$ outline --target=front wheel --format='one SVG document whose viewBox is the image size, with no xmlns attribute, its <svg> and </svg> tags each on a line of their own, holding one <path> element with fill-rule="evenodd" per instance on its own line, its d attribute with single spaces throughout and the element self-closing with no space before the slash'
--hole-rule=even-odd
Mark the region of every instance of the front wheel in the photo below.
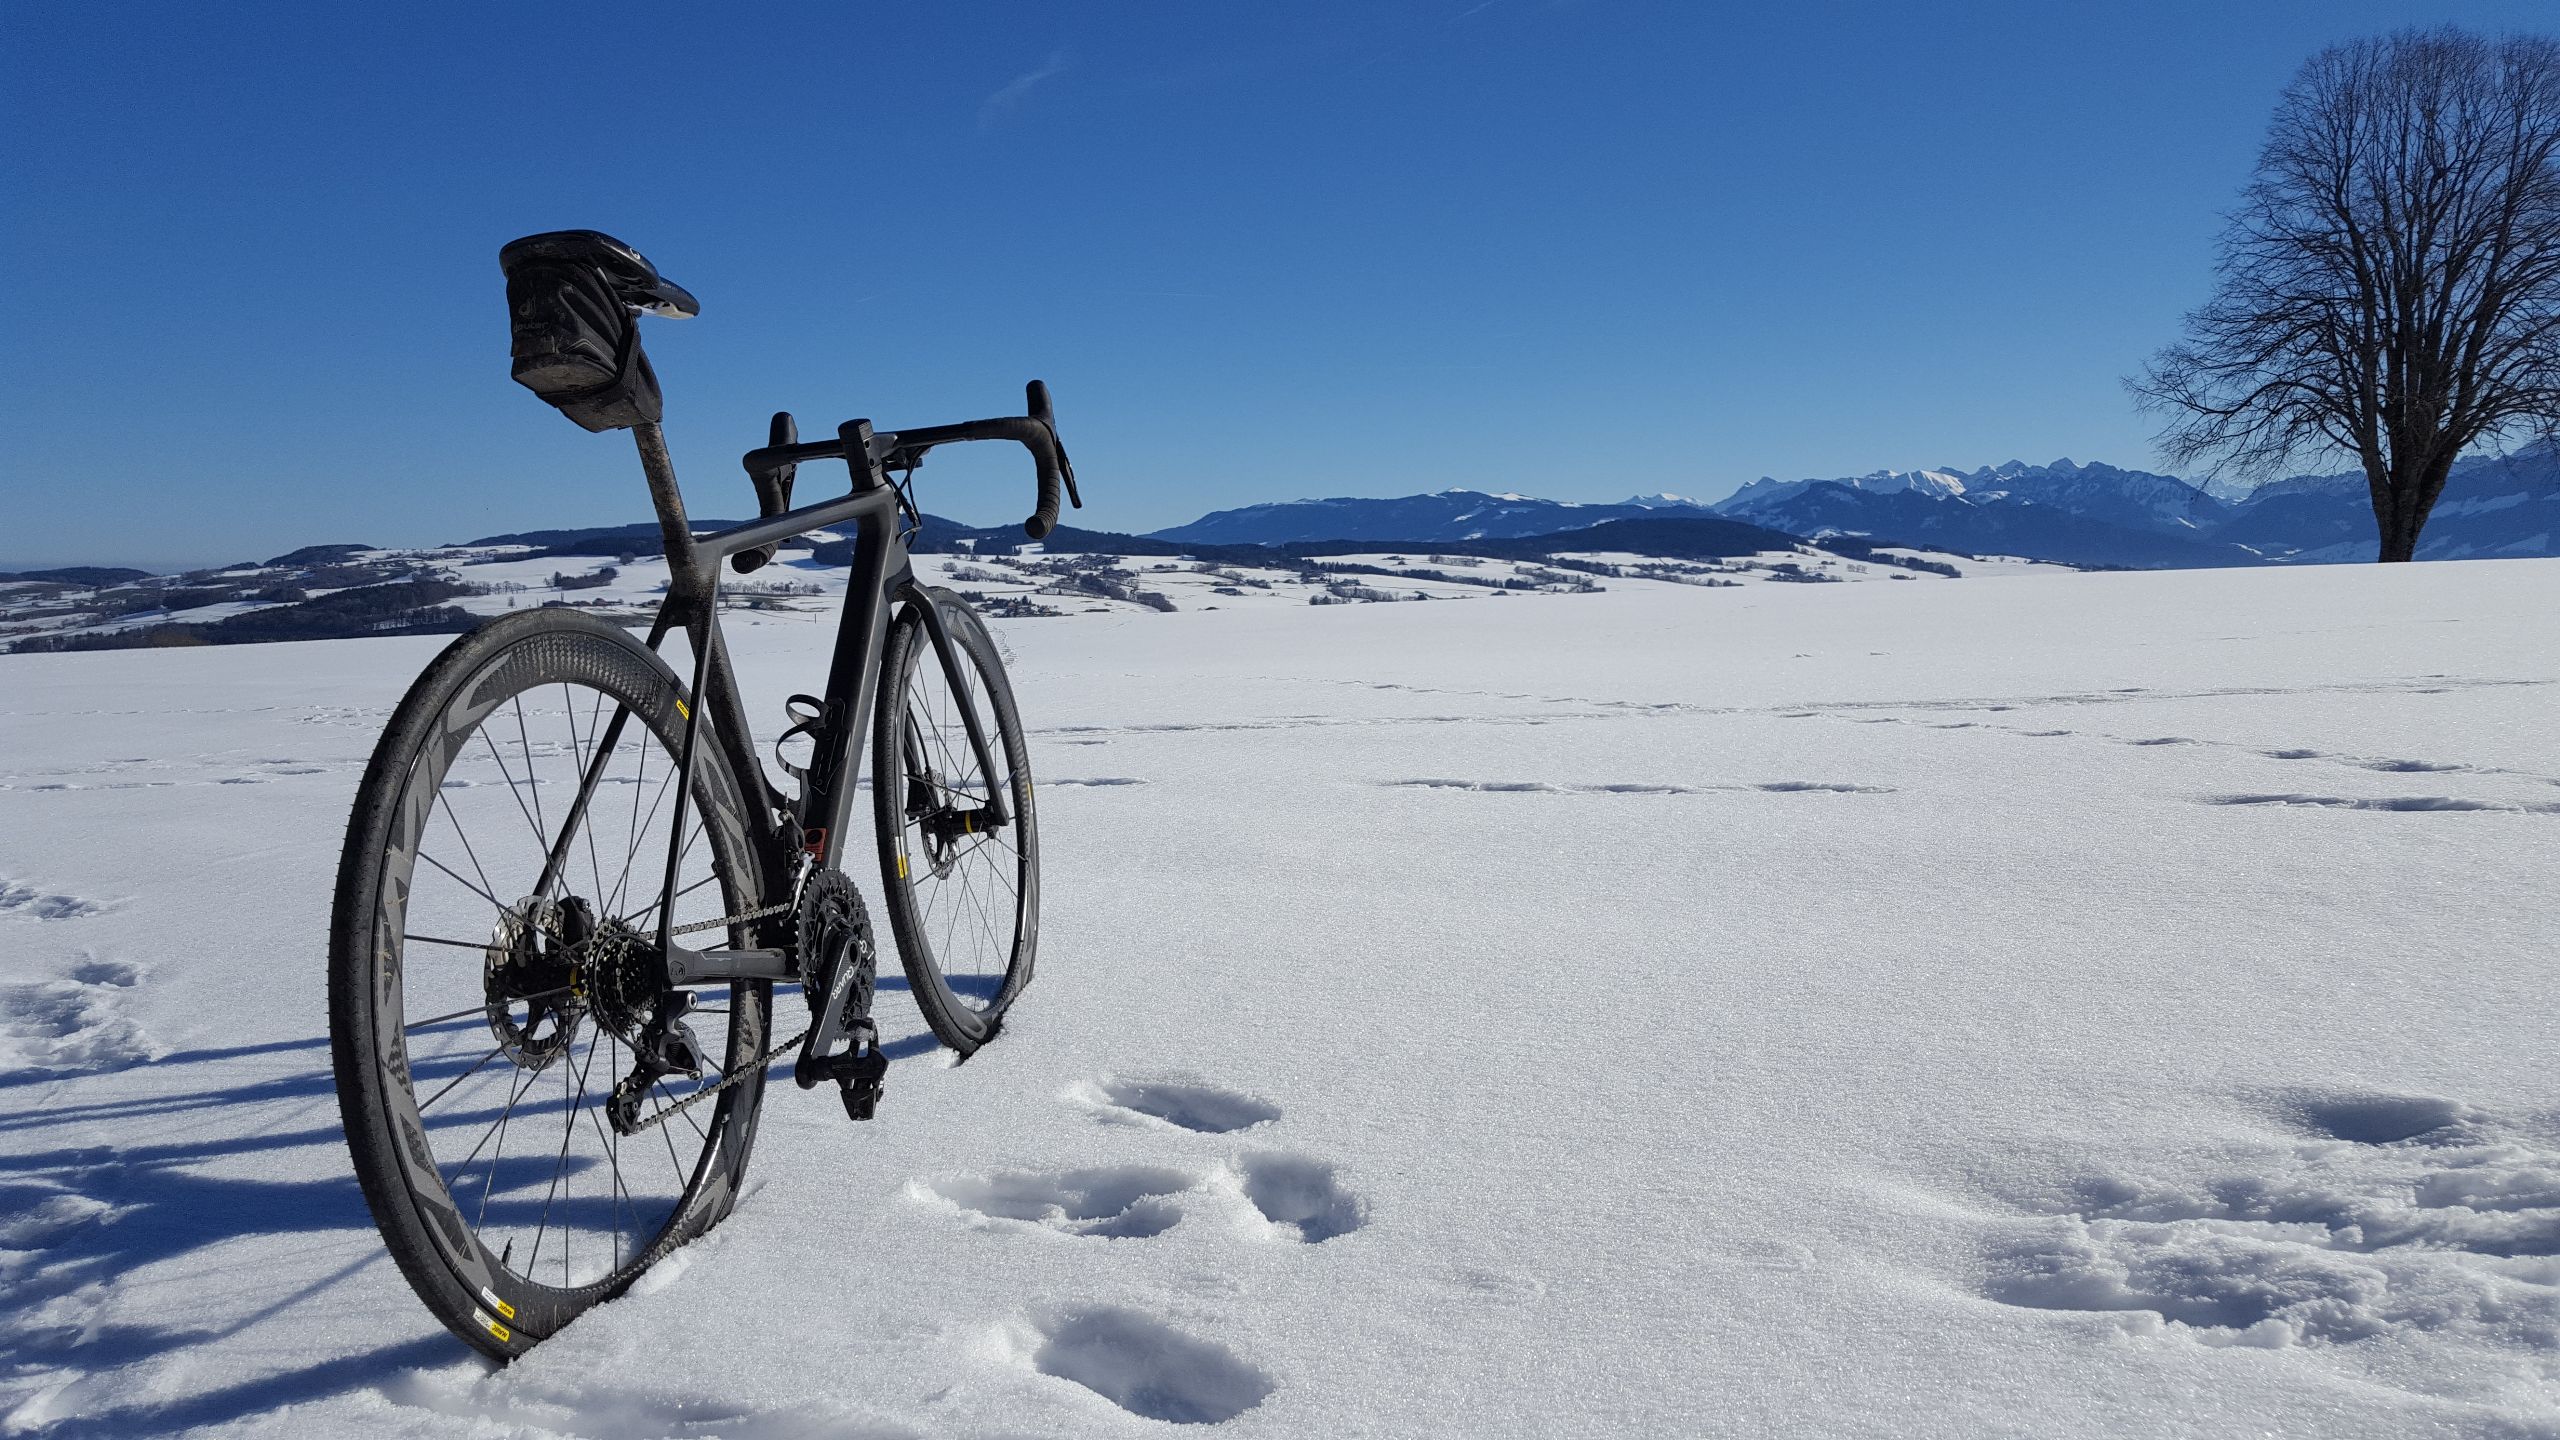
<svg viewBox="0 0 2560 1440">
<path fill-rule="evenodd" d="M 1033 974 L 1038 928 L 1039 882 L 1036 816 L 1026 742 L 995 641 L 978 615 L 950 591 L 921 586 L 899 613 L 885 646 L 874 724 L 873 790 L 887 912 L 915 1001 L 937 1037 L 965 1056 L 994 1036 L 1002 1018 Z M 947 667 L 921 607 L 931 604 L 950 645 Z M 985 742 L 986 764 L 969 736 L 971 714 Z M 1001 795 L 1001 815 L 989 802 Z"/>
<path fill-rule="evenodd" d="M 770 984 L 740 983 L 690 993 L 690 1018 L 658 992 L 645 957 L 661 920 L 727 930 L 730 945 L 753 945 L 749 925 L 718 923 L 760 905 L 762 887 L 739 785 L 704 733 L 679 834 L 676 778 L 686 718 L 676 680 L 659 657 L 619 628 L 562 609 L 509 615 L 454 642 L 412 687 L 391 719 L 361 784 L 342 854 L 330 940 L 331 1035 L 340 1108 L 360 1185 L 393 1257 L 422 1300 L 460 1337 L 500 1360 L 514 1356 L 625 1287 L 656 1259 L 714 1224 L 733 1204 L 754 1136 L 770 1017 Z M 693 1076 L 637 1067 L 634 1050 L 653 1026 L 681 1025 L 697 1047 Z M 655 1124 L 626 1132 L 607 1107 L 620 1097 Z"/>
</svg>

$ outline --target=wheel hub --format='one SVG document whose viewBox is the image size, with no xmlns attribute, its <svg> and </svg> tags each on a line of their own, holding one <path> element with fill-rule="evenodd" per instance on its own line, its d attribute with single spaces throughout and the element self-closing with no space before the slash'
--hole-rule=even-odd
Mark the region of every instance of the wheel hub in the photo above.
<svg viewBox="0 0 2560 1440">
<path fill-rule="evenodd" d="M 568 1048 L 587 1007 L 581 994 L 576 951 L 592 930 L 592 917 L 585 901 L 575 897 L 555 901 L 530 896 L 502 914 L 484 956 L 485 1016 L 500 1050 L 522 1069 L 542 1070 Z"/>
</svg>

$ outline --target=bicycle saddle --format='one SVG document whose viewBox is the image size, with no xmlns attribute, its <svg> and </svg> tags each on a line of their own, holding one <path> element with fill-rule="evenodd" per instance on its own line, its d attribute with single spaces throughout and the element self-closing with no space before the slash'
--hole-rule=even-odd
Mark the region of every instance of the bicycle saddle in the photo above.
<svg viewBox="0 0 2560 1440">
<path fill-rule="evenodd" d="M 505 244 L 500 251 L 501 270 L 512 276 L 520 266 L 537 263 L 589 265 L 602 274 L 623 302 L 666 318 L 688 318 L 699 314 L 699 303 L 686 289 L 662 277 L 649 261 L 626 243 L 592 230 L 570 230 L 526 236 Z"/>
</svg>

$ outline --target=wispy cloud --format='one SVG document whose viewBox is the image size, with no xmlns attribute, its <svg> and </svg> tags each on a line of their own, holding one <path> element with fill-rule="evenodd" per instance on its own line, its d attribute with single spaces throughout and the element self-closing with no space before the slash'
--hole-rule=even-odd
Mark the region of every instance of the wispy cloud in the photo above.
<svg viewBox="0 0 2560 1440">
<path fill-rule="evenodd" d="M 1011 115 L 1038 85 L 1072 67 L 1074 58 L 1065 50 L 1054 51 L 1038 68 L 1018 76 L 992 93 L 982 102 L 978 116 L 978 125 L 981 131 L 991 130 Z"/>
</svg>

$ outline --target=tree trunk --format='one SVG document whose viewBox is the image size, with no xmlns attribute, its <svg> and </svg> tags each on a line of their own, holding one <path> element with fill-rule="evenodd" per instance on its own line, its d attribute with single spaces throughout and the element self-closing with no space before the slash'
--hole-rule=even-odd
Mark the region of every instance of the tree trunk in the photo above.
<svg viewBox="0 0 2560 1440">
<path fill-rule="evenodd" d="M 2368 460 L 2367 470 L 2379 542 L 2377 561 L 2384 563 L 2411 562 L 2426 522 L 2447 481 L 2454 456 L 2421 453 L 2406 459 L 2396 453 L 2387 472 L 2377 475 L 2375 462 Z"/>
<path fill-rule="evenodd" d="M 2384 517 L 2378 561 L 2382 563 L 2407 562 L 2413 560 L 2417 536 L 2415 530 L 2398 522 L 2392 517 Z"/>
</svg>

